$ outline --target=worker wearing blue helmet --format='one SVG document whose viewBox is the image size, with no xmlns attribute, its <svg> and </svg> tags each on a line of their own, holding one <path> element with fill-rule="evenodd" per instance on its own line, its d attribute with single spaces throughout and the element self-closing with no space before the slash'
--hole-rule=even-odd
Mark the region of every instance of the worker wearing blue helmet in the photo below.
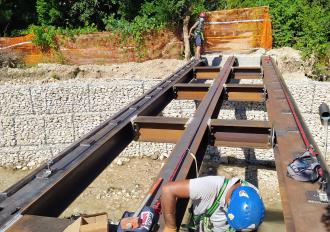
<svg viewBox="0 0 330 232">
<path fill-rule="evenodd" d="M 263 202 L 256 187 L 249 183 L 238 178 L 234 178 L 228 179 L 222 176 L 207 176 L 188 180 L 169 182 L 162 189 L 161 200 L 162 210 L 165 221 L 164 232 L 172 232 L 177 231 L 175 214 L 176 212 L 176 202 L 177 198 L 190 198 L 192 201 L 192 214 L 190 222 L 186 227 L 193 231 L 211 232 L 244 231 L 251 231 L 256 230 L 263 221 L 265 210 Z"/>
</svg>

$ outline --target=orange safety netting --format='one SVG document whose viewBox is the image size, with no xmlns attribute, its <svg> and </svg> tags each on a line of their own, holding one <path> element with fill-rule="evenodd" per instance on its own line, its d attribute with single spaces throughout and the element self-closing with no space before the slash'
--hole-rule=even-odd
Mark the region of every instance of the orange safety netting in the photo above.
<svg viewBox="0 0 330 232">
<path fill-rule="evenodd" d="M 69 38 L 64 36 L 57 36 L 58 51 L 51 49 L 43 51 L 32 43 L 33 35 L 29 35 L 11 38 L 9 37 L 0 38 L 0 51 L 14 52 L 21 55 L 26 64 L 31 65 L 43 62 L 62 62 L 72 64 L 105 64 L 126 62 L 135 61 L 142 61 L 150 59 L 163 58 L 179 58 L 182 50 L 182 43 L 176 34 L 169 30 L 163 30 L 147 34 L 142 48 L 131 39 L 124 41 L 121 37 L 110 32 L 101 32 L 78 35 L 73 38 Z"/>
<path fill-rule="evenodd" d="M 219 11 L 207 12 L 207 17 L 205 25 L 205 31 L 204 35 L 205 39 L 205 44 L 204 49 L 206 52 L 225 51 L 236 51 L 249 50 L 255 48 L 259 48 L 272 49 L 272 35 L 271 24 L 268 7 L 255 7 L 253 8 L 245 8 Z"/>
<path fill-rule="evenodd" d="M 144 47 L 137 49 L 137 46 L 132 40 L 125 43 L 118 37 L 110 32 L 93 33 L 77 36 L 73 39 L 58 36 L 57 39 L 59 51 L 50 50 L 46 52 L 41 50 L 31 42 L 35 36 L 29 35 L 11 38 L 0 38 L 0 51 L 6 51 L 15 52 L 21 54 L 26 64 L 36 64 L 42 62 L 64 62 L 74 64 L 97 64 L 114 63 L 132 61 L 140 61 L 158 58 L 175 58 L 179 57 L 182 50 L 182 43 L 176 34 L 168 30 L 164 30 L 156 33 L 146 35 Z M 220 51 L 249 50 L 255 48 L 261 48 L 270 49 L 272 46 L 272 37 L 271 24 L 268 7 L 257 7 L 253 8 L 247 8 L 208 12 L 205 28 L 205 44 L 204 49 L 209 52 Z"/>
</svg>

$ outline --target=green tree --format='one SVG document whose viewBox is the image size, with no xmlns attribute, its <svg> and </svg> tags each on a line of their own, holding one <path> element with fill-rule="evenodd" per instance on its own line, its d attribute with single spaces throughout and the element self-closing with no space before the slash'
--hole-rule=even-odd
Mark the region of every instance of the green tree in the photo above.
<svg viewBox="0 0 330 232">
<path fill-rule="evenodd" d="M 118 12 L 118 2 L 120 1 L 114 0 L 109 1 L 107 0 L 78 0 L 69 5 L 68 3 L 70 9 L 69 14 L 70 19 L 69 20 L 72 25 L 76 27 L 79 26 L 91 25 L 93 24 L 97 26 L 99 30 L 104 30 L 104 24 L 103 19 L 114 12 Z"/>
<path fill-rule="evenodd" d="M 12 3 L 4 0 L 0 0 L 0 7 L 1 5 L 0 12 L 0 18 L 1 34 L 3 34 L 5 35 L 9 25 L 10 21 L 12 17 L 13 13 L 12 8 L 13 10 Z"/>
<path fill-rule="evenodd" d="M 146 15 L 149 17 L 154 17 L 159 23 L 163 23 L 164 25 L 173 26 L 182 26 L 182 30 L 185 48 L 185 58 L 188 59 L 191 53 L 190 50 L 190 45 L 189 41 L 188 28 L 191 16 L 196 16 L 200 12 L 205 9 L 204 4 L 204 0 L 181 0 L 177 1 L 173 0 L 154 0 L 156 1 L 147 2 L 142 6 L 141 10 L 141 14 Z"/>
<path fill-rule="evenodd" d="M 118 9 L 117 13 L 120 17 L 130 21 L 134 20 L 135 17 L 138 16 L 142 5 L 147 1 L 143 0 L 133 0 L 135 1 L 129 0 L 120 0 L 122 1 L 118 1 Z"/>
<path fill-rule="evenodd" d="M 7 36 L 14 32 L 18 29 L 22 29 L 26 28 L 30 24 L 34 23 L 36 21 L 35 0 L 0 0 L 0 35 Z"/>
<path fill-rule="evenodd" d="M 54 25 L 58 24 L 61 20 L 62 15 L 60 9 L 59 2 L 55 0 L 37 0 L 36 3 L 36 9 L 38 16 L 38 22 L 42 25 Z"/>
<path fill-rule="evenodd" d="M 255 0 L 246 0 L 242 1 L 238 0 L 226 0 L 224 6 L 226 8 L 233 8 L 259 6 L 269 6 L 272 21 L 273 33 L 273 43 L 275 47 L 288 46 L 296 48 L 302 51 L 304 56 L 307 57 L 314 55 L 318 61 L 316 65 L 317 72 L 325 72 L 329 74 L 330 44 L 330 1 L 326 0 Z"/>
</svg>

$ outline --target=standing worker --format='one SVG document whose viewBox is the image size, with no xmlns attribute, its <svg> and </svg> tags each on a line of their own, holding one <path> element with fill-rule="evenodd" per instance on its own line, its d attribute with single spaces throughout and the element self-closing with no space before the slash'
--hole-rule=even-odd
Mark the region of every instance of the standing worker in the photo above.
<svg viewBox="0 0 330 232">
<path fill-rule="evenodd" d="M 189 37 L 193 36 L 192 35 L 192 31 L 194 30 L 194 34 L 196 49 L 195 59 L 200 59 L 201 57 L 201 48 L 203 44 L 204 40 L 204 34 L 203 36 L 204 30 L 204 25 L 206 16 L 205 12 L 201 12 L 199 16 L 199 18 L 196 22 L 191 28 L 189 32 Z"/>
<path fill-rule="evenodd" d="M 222 176 L 207 176 L 204 177 L 167 183 L 162 189 L 161 200 L 162 210 L 165 221 L 165 225 L 164 232 L 177 232 L 176 221 L 176 202 L 177 198 L 190 198 L 192 201 L 192 207 L 193 211 L 188 226 L 192 231 L 207 232 L 247 231 L 255 231 L 264 219 L 265 210 L 263 202 L 256 187 L 251 184 L 236 177 L 229 179 Z"/>
</svg>

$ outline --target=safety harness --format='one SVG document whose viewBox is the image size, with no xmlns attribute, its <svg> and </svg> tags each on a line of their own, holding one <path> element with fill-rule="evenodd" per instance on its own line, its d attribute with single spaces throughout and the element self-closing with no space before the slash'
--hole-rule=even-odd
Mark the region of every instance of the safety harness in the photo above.
<svg viewBox="0 0 330 232">
<path fill-rule="evenodd" d="M 212 232 L 213 227 L 211 223 L 210 222 L 210 218 L 219 206 L 220 204 L 221 199 L 226 188 L 230 180 L 225 178 L 224 183 L 221 188 L 216 198 L 210 208 L 208 208 L 206 212 L 204 214 L 196 215 L 193 214 L 193 210 L 194 209 L 190 208 L 191 214 L 189 224 L 184 226 L 188 229 L 195 231 L 199 228 L 199 231 L 210 232 Z"/>
<path fill-rule="evenodd" d="M 211 222 L 210 223 L 210 219 L 213 214 L 219 207 L 221 199 L 229 183 L 230 179 L 225 178 L 223 185 L 222 185 L 216 198 L 210 208 L 208 208 L 206 212 L 202 214 L 198 215 L 194 215 L 193 213 L 193 209 L 191 206 L 190 211 L 191 215 L 190 219 L 189 224 L 185 225 L 182 225 L 183 228 L 188 229 L 192 231 L 196 231 L 209 232 L 213 232 L 213 226 Z M 248 182 L 244 180 L 240 180 L 241 185 L 244 186 L 248 186 L 249 184 Z M 227 232 L 235 232 L 234 228 L 229 227 L 226 231 Z"/>
<path fill-rule="evenodd" d="M 199 35 L 203 41 L 204 39 L 204 32 L 203 34 L 204 26 L 204 21 L 198 20 L 198 24 L 199 23 L 197 27 L 194 32 L 195 38 Z"/>
</svg>

